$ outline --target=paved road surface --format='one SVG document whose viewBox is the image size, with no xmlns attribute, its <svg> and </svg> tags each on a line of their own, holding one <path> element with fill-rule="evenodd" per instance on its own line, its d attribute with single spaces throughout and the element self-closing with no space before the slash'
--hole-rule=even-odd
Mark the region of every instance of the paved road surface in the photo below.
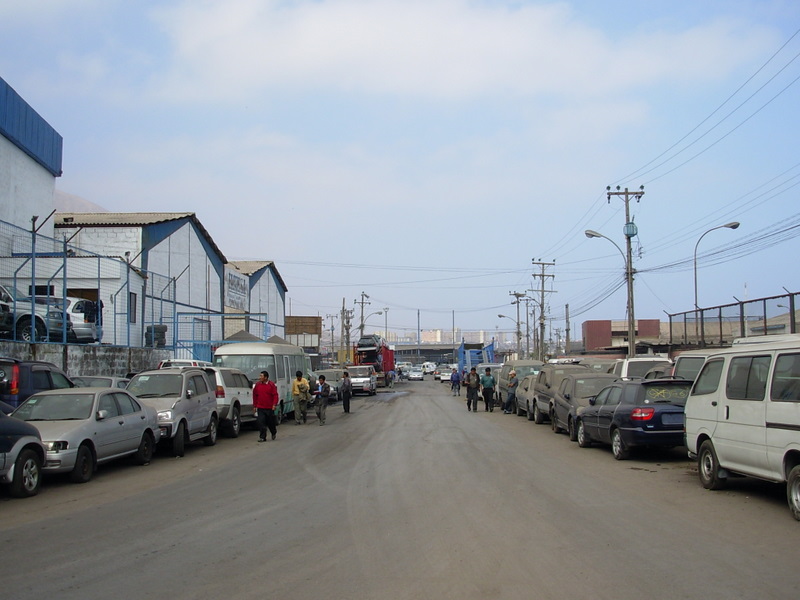
<svg viewBox="0 0 800 600">
<path fill-rule="evenodd" d="M 282 424 L 275 442 L 256 444 L 256 432 L 246 431 L 236 440 L 221 438 L 213 449 L 194 443 L 181 460 L 160 455 L 146 468 L 125 464 L 103 466 L 88 485 L 50 478 L 38 497 L 18 501 L 0 493 L 0 586 L 2 599 L 68 599 L 189 598 L 348 600 L 359 599 L 669 599 L 796 598 L 800 579 L 797 564 L 800 524 L 791 519 L 782 487 L 750 480 L 736 480 L 729 491 L 707 492 L 700 487 L 692 464 L 677 450 L 616 462 L 607 448 L 582 449 L 546 427 L 500 411 L 472 413 L 439 382 L 407 382 L 371 398 L 357 397 L 350 415 L 331 405 L 326 426 Z"/>
</svg>

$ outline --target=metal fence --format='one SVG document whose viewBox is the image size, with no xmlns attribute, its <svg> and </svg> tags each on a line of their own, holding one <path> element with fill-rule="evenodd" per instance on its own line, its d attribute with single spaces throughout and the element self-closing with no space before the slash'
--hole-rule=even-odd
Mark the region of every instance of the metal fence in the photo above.
<svg viewBox="0 0 800 600">
<path fill-rule="evenodd" d="M 669 343 L 673 345 L 712 346 L 725 346 L 730 344 L 734 338 L 792 333 L 797 333 L 797 318 L 796 309 L 799 293 L 786 292 L 787 294 L 745 301 L 673 314 L 669 314 Z"/>
</svg>

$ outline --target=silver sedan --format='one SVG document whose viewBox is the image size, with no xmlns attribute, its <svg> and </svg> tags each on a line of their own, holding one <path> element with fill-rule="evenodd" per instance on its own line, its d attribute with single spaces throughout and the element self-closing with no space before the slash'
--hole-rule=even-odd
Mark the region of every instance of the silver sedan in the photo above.
<svg viewBox="0 0 800 600">
<path fill-rule="evenodd" d="M 77 388 L 43 391 L 31 396 L 15 410 L 12 416 L 24 421 L 32 422 L 40 432 L 47 452 L 43 472 L 69 472 L 72 481 L 82 483 L 88 482 L 99 464 L 132 454 L 140 465 L 149 463 L 160 436 L 156 410 L 142 404 L 133 396 L 124 390 L 116 388 Z"/>
</svg>

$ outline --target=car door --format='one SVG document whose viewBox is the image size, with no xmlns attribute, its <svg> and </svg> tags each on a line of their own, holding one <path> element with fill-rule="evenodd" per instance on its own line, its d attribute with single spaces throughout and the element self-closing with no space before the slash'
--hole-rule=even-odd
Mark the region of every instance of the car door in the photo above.
<svg viewBox="0 0 800 600">
<path fill-rule="evenodd" d="M 795 351 L 782 353 L 776 356 L 766 408 L 766 426 L 767 466 L 770 478 L 784 478 L 783 462 L 788 447 L 796 447 L 798 440 L 798 429 L 800 429 L 800 353 Z"/>
<path fill-rule="evenodd" d="M 719 422 L 715 434 L 714 445 L 721 464 L 735 471 L 739 470 L 746 473 L 759 474 L 763 473 L 767 467 L 766 436 L 766 406 L 765 393 L 772 356 L 762 355 L 731 356 L 726 374 L 724 395 L 719 407 Z"/>
<path fill-rule="evenodd" d="M 242 416 L 253 416 L 252 386 L 246 376 L 242 373 L 233 373 L 235 384 L 238 389 Z"/>
<path fill-rule="evenodd" d="M 597 430 L 598 439 L 603 442 L 610 443 L 610 434 L 611 426 L 614 420 L 615 414 L 622 401 L 623 387 L 616 385 L 608 388 L 608 393 L 605 397 L 604 401 L 597 412 Z"/>
<path fill-rule="evenodd" d="M 128 394 L 121 391 L 113 393 L 119 407 L 121 416 L 124 420 L 123 432 L 121 443 L 120 452 L 131 452 L 138 448 L 143 433 L 147 426 L 145 413 L 141 406 Z"/>
<path fill-rule="evenodd" d="M 208 423 L 207 395 L 208 391 L 205 378 L 199 375 L 191 375 L 186 379 L 187 392 L 191 392 L 191 399 L 186 403 L 187 409 L 187 419 L 189 426 L 189 433 L 192 434 L 204 430 Z"/>
<path fill-rule="evenodd" d="M 568 376 L 561 380 L 558 390 L 554 396 L 554 410 L 557 423 L 566 426 L 568 418 L 570 400 L 574 386 L 574 379 Z"/>
<path fill-rule="evenodd" d="M 593 402 L 581 412 L 581 420 L 583 423 L 585 432 L 591 439 L 598 440 L 600 439 L 598 432 L 598 414 L 601 407 L 605 405 L 608 395 L 612 388 L 608 387 L 600 391 Z"/>
<path fill-rule="evenodd" d="M 125 418 L 121 413 L 113 393 L 99 393 L 97 401 L 97 410 L 92 416 L 95 421 L 94 425 L 95 431 L 93 441 L 95 445 L 98 462 L 123 452 L 125 436 Z M 99 411 L 104 411 L 108 414 L 102 419 L 98 419 Z"/>
</svg>

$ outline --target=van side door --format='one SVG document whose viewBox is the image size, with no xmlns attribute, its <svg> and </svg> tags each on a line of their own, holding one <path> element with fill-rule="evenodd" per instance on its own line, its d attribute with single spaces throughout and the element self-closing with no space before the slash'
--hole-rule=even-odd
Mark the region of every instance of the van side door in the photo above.
<svg viewBox="0 0 800 600">
<path fill-rule="evenodd" d="M 759 355 L 731 356 L 728 362 L 724 382 L 725 388 L 719 396 L 721 400 L 718 407 L 718 424 L 714 439 L 714 445 L 721 465 L 742 473 L 764 476 L 767 468 L 766 435 L 766 390 L 771 361 L 771 355 Z"/>
<path fill-rule="evenodd" d="M 766 406 L 766 433 L 767 467 L 772 479 L 783 480 L 786 476 L 783 466 L 783 459 L 787 452 L 800 450 L 800 353 L 794 351 L 776 355 Z"/>
</svg>

